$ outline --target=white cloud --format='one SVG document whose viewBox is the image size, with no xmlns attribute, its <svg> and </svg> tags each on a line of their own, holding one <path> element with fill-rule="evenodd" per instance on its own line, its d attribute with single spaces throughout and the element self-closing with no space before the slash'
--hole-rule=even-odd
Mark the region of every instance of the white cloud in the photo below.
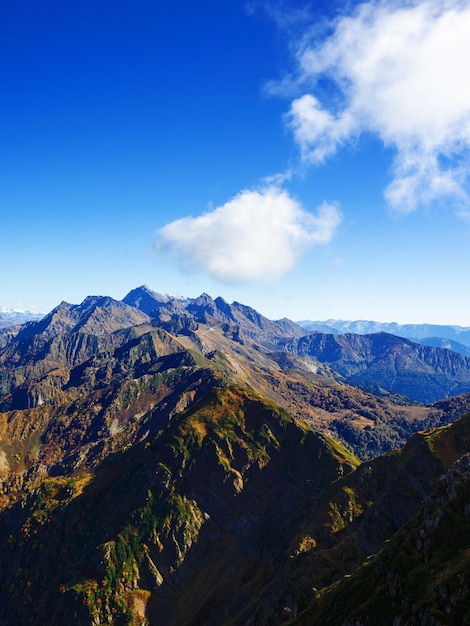
<svg viewBox="0 0 470 626">
<path fill-rule="evenodd" d="M 326 158 L 334 153 L 339 145 L 349 138 L 353 129 L 351 116 L 346 112 L 340 117 L 336 118 L 320 105 L 319 101 L 312 94 L 306 94 L 292 102 L 290 113 L 291 123 L 295 137 L 301 148 L 303 158 L 316 164 L 323 162 Z"/>
<path fill-rule="evenodd" d="M 391 207 L 406 212 L 441 197 L 454 197 L 461 209 L 470 203 L 465 188 L 469 173 L 468 154 L 470 150 L 470 4 L 457 0 L 389 1 L 385 0 L 360 4 L 351 15 L 338 17 L 326 39 L 304 37 L 297 53 L 301 74 L 301 84 L 313 83 L 312 93 L 302 95 L 292 102 L 288 117 L 288 122 L 300 147 L 303 161 L 319 164 L 332 155 L 349 140 L 357 138 L 362 132 L 372 132 L 395 151 L 391 183 L 384 194 Z M 336 91 L 334 100 L 327 97 L 328 86 Z"/>
<path fill-rule="evenodd" d="M 198 217 L 186 217 L 169 223 L 159 231 L 158 250 L 168 249 L 176 253 L 186 271 L 202 270 L 215 279 L 227 283 L 277 279 L 292 269 L 299 255 L 312 245 L 328 243 L 341 221 L 341 213 L 335 205 L 324 203 L 315 215 L 307 211 L 287 191 L 271 186 L 259 191 L 244 190 L 227 203 Z"/>
</svg>

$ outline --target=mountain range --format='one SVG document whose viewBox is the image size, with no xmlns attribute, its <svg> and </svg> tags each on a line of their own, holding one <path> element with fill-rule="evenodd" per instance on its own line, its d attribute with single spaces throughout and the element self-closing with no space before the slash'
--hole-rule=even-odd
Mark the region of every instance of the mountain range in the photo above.
<svg viewBox="0 0 470 626">
<path fill-rule="evenodd" d="M 348 383 L 379 393 L 398 393 L 421 402 L 431 402 L 440 398 L 469 391 L 470 375 L 470 358 L 447 349 L 423 346 L 410 340 L 385 333 L 376 333 L 368 335 L 347 334 L 337 335 L 315 332 L 284 344 L 284 350 L 299 357 L 312 358 L 321 363 L 325 363 Z"/>
<path fill-rule="evenodd" d="M 36 313 L 29 311 L 25 311 L 12 309 L 8 309 L 3 307 L 0 310 L 0 328 L 6 328 L 6 327 L 24 323 L 28 321 L 41 319 L 44 315 L 41 313 Z"/>
<path fill-rule="evenodd" d="M 309 333 L 313 331 L 336 334 L 345 334 L 350 333 L 359 334 L 386 333 L 410 339 L 424 345 L 447 348 L 460 353 L 466 356 L 470 356 L 470 327 L 465 327 L 453 325 L 411 324 L 386 323 L 362 320 L 350 321 L 330 319 L 325 321 L 319 321 L 305 320 L 296 322 Z"/>
<path fill-rule="evenodd" d="M 426 347 L 387 333 L 339 335 L 307 331 L 290 320 L 269 320 L 250 307 L 203 294 L 197 299 L 176 298 L 139 286 L 121 301 L 93 295 L 77 306 L 63 302 L 42 319 L 0 330 L 0 624 L 45 624 L 254 625 L 301 624 L 464 624 L 469 618 L 468 506 L 470 437 L 470 363 L 467 357 L 444 348 Z"/>
</svg>

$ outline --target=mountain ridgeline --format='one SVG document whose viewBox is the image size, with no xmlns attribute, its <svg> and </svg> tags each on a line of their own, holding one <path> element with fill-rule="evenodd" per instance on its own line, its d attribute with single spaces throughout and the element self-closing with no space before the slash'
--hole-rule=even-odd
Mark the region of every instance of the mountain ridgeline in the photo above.
<svg viewBox="0 0 470 626">
<path fill-rule="evenodd" d="M 466 356 L 470 356 L 470 327 L 465 327 L 453 325 L 411 324 L 386 323 L 362 320 L 353 321 L 337 320 L 330 319 L 325 321 L 317 321 L 307 320 L 299 321 L 298 324 L 308 332 L 321 332 L 329 334 L 346 334 L 350 333 L 363 335 L 383 332 L 410 339 L 424 345 L 447 348 Z"/>
<path fill-rule="evenodd" d="M 466 357 L 447 349 L 420 345 L 409 340 L 385 333 L 376 333 L 369 335 L 360 335 L 352 334 L 336 335 L 320 333 L 313 333 L 285 344 L 283 350 L 301 357 L 311 357 L 322 363 L 326 363 L 347 382 L 378 393 L 398 393 L 425 403 L 432 402 L 446 396 L 468 392 L 470 383 L 470 357 Z"/>
<path fill-rule="evenodd" d="M 76 306 L 63 302 L 42 319 L 0 329 L 0 625 L 105 624 L 155 626 L 319 624 L 447 625 L 469 623 L 468 494 L 470 487 L 470 359 L 446 348 L 425 346 L 387 333 L 357 334 L 310 333 L 290 320 L 271 321 L 250 307 L 204 294 L 194 299 L 162 295 L 140 286 L 120 301 L 95 295 Z"/>
</svg>

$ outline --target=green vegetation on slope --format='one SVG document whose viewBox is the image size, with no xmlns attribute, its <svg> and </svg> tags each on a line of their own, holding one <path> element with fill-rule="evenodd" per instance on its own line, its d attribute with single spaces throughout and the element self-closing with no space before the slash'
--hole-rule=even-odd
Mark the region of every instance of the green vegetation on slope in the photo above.
<svg viewBox="0 0 470 626">
<path fill-rule="evenodd" d="M 291 624 L 298 626 L 314 624 L 329 626 L 339 626 L 343 624 L 381 624 L 391 626 L 398 623 L 413 626 L 431 625 L 438 626 L 463 626 L 470 623 L 470 517 L 469 513 L 470 489 L 470 454 L 459 460 L 439 482 L 436 490 L 423 506 L 415 517 L 398 531 L 375 558 L 358 569 L 355 573 L 320 593 L 311 607 Z"/>
<path fill-rule="evenodd" d="M 139 443 L 125 452 L 115 454 L 99 466 L 94 475 L 48 479 L 30 497 L 26 505 L 9 512 L 2 517 L 4 559 L 1 567 L 0 618 L 4 624 L 81 623 L 155 624 L 167 613 L 168 599 L 188 575 L 198 583 L 177 592 L 183 607 L 175 624 L 195 600 L 203 603 L 204 595 L 215 593 L 214 611 L 221 611 L 233 582 L 231 576 L 221 576 L 211 591 L 197 573 L 209 574 L 207 568 L 231 560 L 242 571 L 252 568 L 252 554 L 261 551 L 276 554 L 286 538 L 273 543 L 280 528 L 287 528 L 303 506 L 340 472 L 350 471 L 357 463 L 350 454 L 296 423 L 283 410 L 244 390 L 230 388 L 216 389 L 185 414 L 175 417 L 150 441 Z M 216 551 L 202 566 L 200 550 Z M 260 577 L 258 594 L 266 585 Z M 18 564 L 12 572 L 11 562 Z"/>
</svg>

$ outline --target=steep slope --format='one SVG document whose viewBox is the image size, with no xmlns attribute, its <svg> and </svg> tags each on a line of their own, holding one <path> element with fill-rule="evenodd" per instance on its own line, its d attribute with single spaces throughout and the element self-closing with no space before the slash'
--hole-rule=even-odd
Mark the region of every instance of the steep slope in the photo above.
<svg viewBox="0 0 470 626">
<path fill-rule="evenodd" d="M 49 402 L 27 409 L 0 413 L 0 494 L 3 507 L 12 502 L 22 493 L 37 486 L 46 475 L 64 475 L 92 468 L 111 453 L 155 434 L 176 414 L 188 407 L 211 389 L 225 384 L 213 371 L 203 357 L 192 354 L 164 331 L 152 330 L 109 352 L 98 354 L 70 370 L 66 385 L 49 398 Z M 46 395 L 47 388 L 38 386 L 36 390 Z M 48 382 L 50 376 L 37 384 Z"/>
<path fill-rule="evenodd" d="M 0 410 L 30 408 L 47 401 L 49 394 L 53 395 L 67 383 L 70 369 L 101 351 L 113 349 L 128 339 L 134 328 L 147 324 L 151 319 L 139 310 L 107 297 L 88 297 L 79 305 L 73 305 L 63 302 L 40 321 L 25 324 L 0 347 Z M 38 383 L 51 374 L 42 386 L 43 394 L 38 389 Z"/>
<path fill-rule="evenodd" d="M 285 343 L 284 350 L 301 357 L 310 357 L 327 364 L 347 382 L 376 392 L 385 391 L 404 395 L 418 401 L 428 403 L 450 395 L 454 395 L 470 391 L 470 358 L 442 348 L 434 348 L 420 345 L 409 340 L 384 333 L 365 335 L 350 334 L 340 335 L 313 333 L 294 341 Z"/>
<path fill-rule="evenodd" d="M 96 473 L 67 478 L 47 479 L 22 507 L 8 512 L 0 519 L 3 540 L 0 570 L 0 620 L 4 625 L 77 623 L 84 624 L 187 624 L 199 621 L 206 624 L 241 623 L 249 617 L 266 587 L 266 578 L 274 569 L 294 530 L 294 522 L 308 502 L 341 473 L 349 473 L 357 464 L 353 457 L 333 443 L 294 422 L 284 411 L 245 391 L 232 388 L 212 391 L 197 407 L 171 421 L 156 437 L 115 456 L 97 469 Z M 237 582 L 234 596 L 234 572 Z"/>
<path fill-rule="evenodd" d="M 47 338 L 53 338 L 65 331 L 73 334 L 79 331 L 86 332 L 90 334 L 102 335 L 114 332 L 121 329 L 141 324 L 148 321 L 148 316 L 142 312 L 121 302 L 106 296 L 88 296 L 81 304 L 75 305 L 64 302 L 60 304 L 41 320 L 27 324 L 18 335 L 18 340 L 25 339 L 31 336 L 40 334 Z"/>
<path fill-rule="evenodd" d="M 317 624 L 332 626 L 351 624 L 372 624 L 418 626 L 458 626 L 470 623 L 470 606 L 468 600 L 470 589 L 470 562 L 468 551 L 470 540 L 470 524 L 468 506 L 470 495 L 470 454 L 459 455 L 467 447 L 461 444 L 460 437 L 468 439 L 468 418 L 443 431 L 431 433 L 430 444 L 440 451 L 446 467 L 457 457 L 446 473 L 437 481 L 437 486 L 412 519 L 400 528 L 377 556 L 363 565 L 350 577 L 345 578 L 335 585 L 320 592 L 312 603 L 292 624 L 300 625 Z"/>
<path fill-rule="evenodd" d="M 4 558 L 0 564 L 0 620 L 2 624 L 136 624 L 189 626 L 194 624 L 275 626 L 297 617 L 297 624 L 393 623 L 389 616 L 426 615 L 408 603 L 416 584 L 437 589 L 442 611 L 449 607 L 462 618 L 462 591 L 454 592 L 456 582 L 465 592 L 466 552 L 456 553 L 467 543 L 468 465 L 461 461 L 467 486 L 461 493 L 458 481 L 443 483 L 446 494 L 451 489 L 450 505 L 432 494 L 439 479 L 456 460 L 470 453 L 470 415 L 450 426 L 415 436 L 404 449 L 361 465 L 342 448 L 294 420 L 279 408 L 242 389 L 213 389 L 186 413 L 175 416 L 158 434 L 111 457 L 92 472 L 48 478 L 21 504 L 0 515 L 0 544 Z M 391 593 L 391 611 L 381 622 L 383 589 Z M 399 531 L 375 561 L 369 557 Z M 414 552 L 431 558 L 423 571 Z M 431 499 L 421 512 L 421 501 L 430 495 Z M 327 587 L 336 580 L 339 586 Z M 395 599 L 401 608 L 396 612 Z"/>
</svg>

